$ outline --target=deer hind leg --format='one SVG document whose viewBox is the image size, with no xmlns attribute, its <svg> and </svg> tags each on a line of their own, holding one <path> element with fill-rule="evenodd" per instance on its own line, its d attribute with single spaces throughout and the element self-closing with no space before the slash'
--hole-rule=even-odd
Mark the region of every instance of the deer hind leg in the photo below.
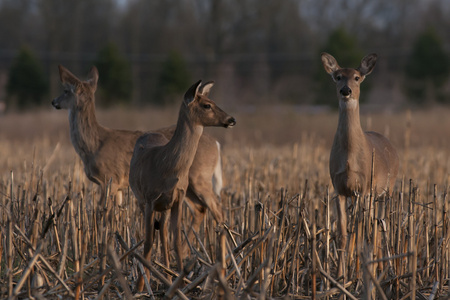
<svg viewBox="0 0 450 300">
<path fill-rule="evenodd" d="M 207 205 L 208 209 L 210 210 L 216 222 L 220 225 L 222 224 L 223 220 L 223 215 L 222 206 L 220 200 L 220 199 L 212 190 L 208 190 L 206 193 L 204 201 L 208 204 Z"/>
<path fill-rule="evenodd" d="M 338 264 L 338 277 L 344 276 L 344 270 L 346 266 L 345 252 L 347 241 L 347 213 L 346 209 L 347 207 L 346 202 L 347 200 L 345 196 L 339 195 L 337 201 L 337 213 L 338 221 L 338 244 L 339 249 L 338 251 L 339 255 Z"/>
<path fill-rule="evenodd" d="M 211 150 L 210 154 L 214 154 L 214 158 L 210 159 L 207 167 L 191 167 L 189 175 L 189 186 L 187 192 L 187 197 L 194 202 L 201 205 L 203 207 L 198 206 L 199 214 L 203 215 L 207 212 L 203 211 L 205 207 L 209 209 L 217 223 L 222 223 L 223 218 L 220 200 L 220 194 L 223 186 L 222 173 L 222 167 L 220 151 L 220 144 L 216 141 L 217 152 Z M 201 165 L 200 163 L 195 165 Z"/>
<path fill-rule="evenodd" d="M 93 206 L 94 212 L 95 210 L 95 214 L 97 225 L 98 226 L 103 226 L 102 220 L 106 215 L 106 186 L 104 185 L 99 185 L 100 189 L 100 197 L 97 202 Z"/>
<path fill-rule="evenodd" d="M 206 206 L 202 204 L 201 200 L 197 196 L 190 188 L 188 188 L 185 200 L 190 212 L 191 216 L 189 220 L 190 221 L 186 229 L 188 232 L 187 236 L 190 242 L 194 241 L 194 236 L 193 232 L 199 233 L 200 231 L 201 225 L 205 217 L 206 213 Z"/>
<path fill-rule="evenodd" d="M 150 261 L 154 237 L 154 212 L 151 204 L 146 203 L 145 208 L 145 231 L 144 254 L 144 258 L 148 261 Z M 144 285 L 144 279 L 142 275 L 138 279 L 137 289 L 140 293 L 143 289 Z M 146 269 L 146 276 L 150 281 L 150 270 Z"/>
<path fill-rule="evenodd" d="M 218 154 L 217 159 L 212 178 L 212 187 L 214 191 L 218 198 L 220 198 L 220 194 L 223 186 L 222 174 L 223 174 L 222 170 L 221 153 L 220 146 L 219 142 L 216 141 L 217 148 L 218 150 Z"/>
<path fill-rule="evenodd" d="M 112 208 L 114 205 L 114 201 L 111 200 L 116 199 L 116 203 L 120 206 L 122 202 L 122 192 L 119 188 L 118 185 L 110 182 L 103 182 L 105 183 L 99 184 L 100 188 L 100 198 L 97 204 L 97 208 L 98 212 L 97 214 L 98 220 L 106 214 L 107 210 Z"/>
<path fill-rule="evenodd" d="M 222 209 L 219 196 L 214 192 L 212 181 L 204 178 L 198 180 L 196 184 L 191 184 L 189 187 L 188 192 L 190 191 L 189 195 L 190 199 L 193 193 L 192 199 L 204 207 L 207 207 L 211 212 L 214 218 L 219 225 L 223 222 L 223 216 Z"/>
<path fill-rule="evenodd" d="M 194 241 L 194 236 L 193 231 L 199 233 L 201 225 L 205 218 L 207 210 L 208 209 L 210 210 L 214 218 L 219 225 L 223 223 L 223 219 L 220 201 L 212 190 L 213 189 L 204 189 L 200 192 L 196 193 L 189 185 L 186 196 L 186 203 L 190 209 L 191 215 L 190 223 L 193 229 L 188 228 L 188 237 L 189 241 Z"/>
<path fill-rule="evenodd" d="M 105 208 L 106 200 L 106 186 L 102 185 L 98 185 L 100 186 L 100 197 L 98 202 L 97 203 L 97 209 L 99 210 L 103 210 L 104 206 Z"/>
</svg>

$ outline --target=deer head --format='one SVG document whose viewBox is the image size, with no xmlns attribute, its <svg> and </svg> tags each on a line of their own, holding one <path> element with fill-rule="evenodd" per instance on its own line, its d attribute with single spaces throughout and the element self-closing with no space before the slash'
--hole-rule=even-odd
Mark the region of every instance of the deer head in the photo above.
<svg viewBox="0 0 450 300">
<path fill-rule="evenodd" d="M 208 97 L 210 90 L 214 84 L 214 82 L 210 81 L 202 85 L 200 80 L 189 88 L 185 94 L 183 103 L 185 108 L 187 108 L 192 122 L 195 125 L 207 126 L 230 127 L 236 124 L 234 117 L 231 117 L 220 108 L 210 99 Z"/>
<path fill-rule="evenodd" d="M 89 103 L 94 101 L 94 94 L 96 90 L 99 75 L 96 66 L 92 67 L 88 75 L 88 79 L 86 81 L 82 81 L 79 79 L 63 66 L 59 65 L 60 79 L 64 87 L 64 93 L 52 101 L 52 105 L 57 109 L 73 109 L 77 107 L 83 107 Z"/>
<path fill-rule="evenodd" d="M 341 68 L 334 57 L 327 53 L 322 53 L 321 57 L 323 65 L 327 73 L 330 74 L 333 80 L 336 84 L 336 89 L 341 108 L 344 107 L 352 108 L 358 105 L 360 94 L 360 85 L 367 75 L 371 73 L 376 63 L 377 58 L 377 54 L 370 54 L 364 57 L 361 62 L 359 67 L 355 69 L 351 68 Z"/>
</svg>

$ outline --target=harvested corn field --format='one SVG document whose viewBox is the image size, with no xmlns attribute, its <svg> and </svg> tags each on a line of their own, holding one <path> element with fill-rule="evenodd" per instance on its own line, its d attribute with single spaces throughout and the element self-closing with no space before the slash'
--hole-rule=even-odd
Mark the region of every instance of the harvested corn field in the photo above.
<svg viewBox="0 0 450 300">
<path fill-rule="evenodd" d="M 54 111 L 4 115 L 0 117 L 0 190 L 0 254 L 0 298 L 16 297 L 21 298 L 153 298 L 212 299 L 255 298 L 336 299 L 342 295 L 350 299 L 446 299 L 450 297 L 449 282 L 450 267 L 449 230 L 450 120 L 446 109 L 422 112 L 398 112 L 394 114 L 364 115 L 363 128 L 386 134 L 399 151 L 400 170 L 395 187 L 390 196 L 348 199 L 348 241 L 346 249 L 338 249 L 336 241 L 335 195 L 329 176 L 328 165 L 330 148 L 338 117 L 332 113 L 312 115 L 288 107 L 251 109 L 241 113 L 226 109 L 236 117 L 237 125 L 231 130 L 206 130 L 221 142 L 224 185 L 221 196 L 225 225 L 220 227 L 209 214 L 199 232 L 195 232 L 194 239 L 185 242 L 185 270 L 178 275 L 174 251 L 171 252 L 170 269 L 164 266 L 159 248 L 160 242 L 156 237 L 152 260 L 148 262 L 142 260 L 144 232 L 143 216 L 131 191 L 126 192 L 120 205 L 111 198 L 103 208 L 98 205 L 100 190 L 84 174 L 83 165 L 70 144 L 66 114 Z M 107 127 L 147 130 L 163 127 L 175 122 L 175 109 L 125 112 L 116 110 L 99 112 L 99 121 Z M 142 293 L 136 293 L 136 282 L 144 267 L 151 267 L 151 276 Z M 337 278 L 337 258 L 340 251 L 344 253 L 346 269 L 342 278 Z M 182 232 L 187 236 L 192 229 L 188 221 L 190 210 L 185 204 Z"/>
</svg>

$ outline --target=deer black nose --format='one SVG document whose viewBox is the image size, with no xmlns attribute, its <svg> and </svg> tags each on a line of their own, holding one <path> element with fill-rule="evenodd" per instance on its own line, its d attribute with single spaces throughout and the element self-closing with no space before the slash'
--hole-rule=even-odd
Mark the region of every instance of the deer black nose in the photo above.
<svg viewBox="0 0 450 300">
<path fill-rule="evenodd" d="M 60 107 L 56 100 L 56 99 L 57 98 L 53 99 L 52 104 L 52 106 L 56 108 L 56 109 L 60 109 Z"/>
<path fill-rule="evenodd" d="M 235 125 L 236 123 L 236 121 L 234 117 L 229 117 L 226 121 L 225 127 L 230 127 Z"/>
<path fill-rule="evenodd" d="M 348 86 L 344 86 L 340 91 L 340 94 L 346 97 L 350 95 L 351 95 L 352 91 Z"/>
</svg>

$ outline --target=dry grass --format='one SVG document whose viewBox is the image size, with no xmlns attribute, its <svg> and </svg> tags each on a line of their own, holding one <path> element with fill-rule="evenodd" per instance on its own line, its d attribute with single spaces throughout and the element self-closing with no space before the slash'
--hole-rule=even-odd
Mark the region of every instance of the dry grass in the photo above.
<svg viewBox="0 0 450 300">
<path fill-rule="evenodd" d="M 349 222 L 350 241 L 346 250 L 347 272 L 344 279 L 335 278 L 336 258 L 334 205 L 332 188 L 328 173 L 328 156 L 337 121 L 336 113 L 306 114 L 294 107 L 258 108 L 247 107 L 234 109 L 238 125 L 231 130 L 207 129 L 223 144 L 224 187 L 222 201 L 227 227 L 220 233 L 215 231 L 215 224 L 208 218 L 196 241 L 191 241 L 193 249 L 187 265 L 192 267 L 180 289 L 189 298 L 281 298 L 288 295 L 296 299 L 337 298 L 345 287 L 349 298 L 368 299 L 373 292 L 380 299 L 403 299 L 412 293 L 430 299 L 436 289 L 436 298 L 447 299 L 449 295 L 450 256 L 449 243 L 448 191 L 450 175 L 450 121 L 448 109 L 361 116 L 363 127 L 387 134 L 399 151 L 401 159 L 401 170 L 393 197 L 371 203 L 372 214 L 362 209 L 365 199 L 354 199 L 350 208 L 351 216 Z M 140 272 L 139 256 L 142 252 L 142 245 L 135 251 L 126 252 L 143 239 L 142 215 L 131 195 L 125 197 L 124 207 L 118 207 L 112 202 L 101 212 L 96 204 L 99 196 L 98 188 L 86 179 L 82 165 L 69 142 L 67 113 L 53 110 L 0 116 L 0 230 L 0 299 L 15 294 L 21 298 L 42 297 L 128 298 L 133 292 L 137 276 Z M 107 127 L 147 130 L 175 123 L 176 108 L 162 110 L 125 111 L 121 109 L 99 112 L 99 121 Z M 158 251 L 150 265 L 154 268 L 150 287 L 155 298 L 162 298 L 169 290 L 158 277 L 158 272 L 167 277 L 168 272 L 157 263 L 160 259 Z M 135 297 L 150 297 L 148 289 L 145 294 L 135 294 Z"/>
</svg>

